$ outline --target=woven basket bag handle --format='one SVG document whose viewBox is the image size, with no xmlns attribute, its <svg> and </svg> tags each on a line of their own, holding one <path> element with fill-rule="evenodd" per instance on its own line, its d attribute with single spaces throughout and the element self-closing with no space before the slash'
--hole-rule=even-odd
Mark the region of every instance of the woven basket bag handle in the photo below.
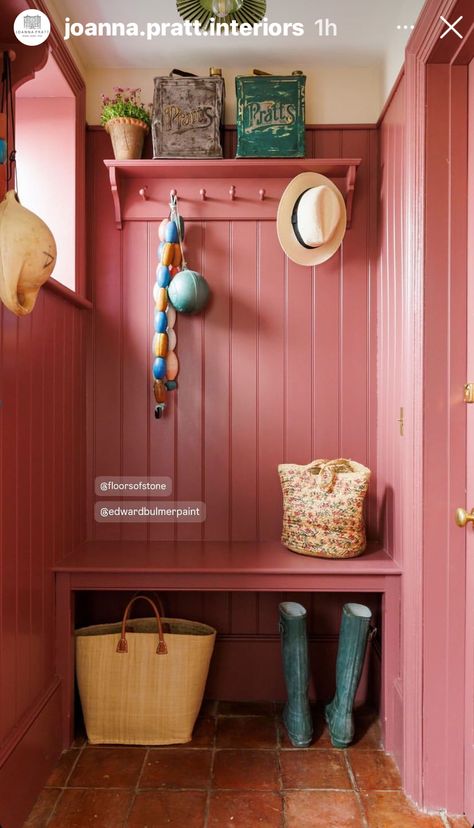
<svg viewBox="0 0 474 828">
<path fill-rule="evenodd" d="M 344 472 L 353 472 L 351 462 L 345 458 L 341 458 L 328 461 L 322 460 L 313 461 L 304 468 L 314 474 L 318 473 L 318 485 L 323 491 L 330 492 L 334 485 L 337 473 Z"/>
<path fill-rule="evenodd" d="M 146 601 L 152 608 L 155 614 L 157 620 L 159 641 L 156 651 L 157 654 L 167 654 L 168 652 L 167 646 L 164 639 L 161 618 L 156 604 L 149 598 L 143 595 L 137 595 L 132 598 L 128 604 L 125 610 L 122 622 L 121 637 L 117 645 L 116 652 L 119 653 L 128 653 L 128 643 L 126 639 L 126 625 L 132 605 L 139 599 Z"/>
</svg>

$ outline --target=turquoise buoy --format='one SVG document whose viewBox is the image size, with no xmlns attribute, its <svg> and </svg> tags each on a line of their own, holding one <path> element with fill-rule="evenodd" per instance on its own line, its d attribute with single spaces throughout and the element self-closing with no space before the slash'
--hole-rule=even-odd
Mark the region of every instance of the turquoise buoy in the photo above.
<svg viewBox="0 0 474 828">
<path fill-rule="evenodd" d="M 156 333 L 165 333 L 168 325 L 168 321 L 166 312 L 162 311 L 155 311 L 155 315 L 154 328 Z"/>
<path fill-rule="evenodd" d="M 203 276 L 195 271 L 187 270 L 183 270 L 174 277 L 169 286 L 168 290 L 169 300 L 176 310 L 182 313 L 196 313 L 202 310 L 207 304 L 209 297 L 209 288 L 207 283 Z"/>
<path fill-rule="evenodd" d="M 166 363 L 166 359 L 162 357 L 158 357 L 154 360 L 153 367 L 153 374 L 154 378 L 158 380 L 161 379 L 165 376 L 167 367 Z"/>
<path fill-rule="evenodd" d="M 158 261 L 161 261 L 163 252 L 164 246 L 166 242 L 162 241 L 159 245 L 157 249 L 157 257 Z"/>
<path fill-rule="evenodd" d="M 167 380 L 166 382 L 165 380 L 165 385 L 168 391 L 171 391 L 176 389 L 177 387 L 177 382 L 174 380 Z"/>
<path fill-rule="evenodd" d="M 171 277 L 170 273 L 169 268 L 164 265 L 159 265 L 157 268 L 156 275 L 157 283 L 159 287 L 168 287 Z"/>
<path fill-rule="evenodd" d="M 169 221 L 166 227 L 165 232 L 165 242 L 172 243 L 178 243 L 179 239 L 178 238 L 178 231 L 177 224 L 173 221 Z"/>
</svg>

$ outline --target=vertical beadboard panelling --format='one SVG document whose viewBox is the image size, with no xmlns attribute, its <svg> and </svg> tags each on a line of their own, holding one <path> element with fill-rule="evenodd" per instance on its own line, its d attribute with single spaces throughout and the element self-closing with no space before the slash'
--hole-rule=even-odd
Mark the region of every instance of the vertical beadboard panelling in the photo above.
<svg viewBox="0 0 474 828">
<path fill-rule="evenodd" d="M 149 418 L 148 391 L 150 384 L 151 338 L 149 334 L 149 322 L 148 309 L 149 305 L 147 272 L 148 264 L 147 223 L 127 223 L 124 229 L 122 296 L 122 335 L 123 341 L 122 362 L 121 397 L 122 423 L 121 431 L 122 449 L 122 463 L 127 475 L 139 476 L 148 474 L 149 460 L 149 447 L 148 422 Z M 147 523 L 125 524 L 128 538 L 132 540 L 147 540 Z M 147 499 L 138 493 L 133 499 Z"/>
<path fill-rule="evenodd" d="M 341 340 L 340 411 L 341 443 L 341 455 L 367 464 L 368 396 L 368 283 L 369 258 L 368 253 L 369 209 L 369 132 L 362 130 L 349 130 L 343 134 L 342 155 L 348 157 L 361 157 L 363 161 L 357 172 L 357 196 L 354 206 L 351 229 L 345 236 L 342 249 L 343 262 L 340 330 Z"/>
<path fill-rule="evenodd" d="M 315 414 L 312 425 L 313 431 L 312 441 L 314 458 L 337 457 L 341 456 L 340 441 L 340 417 L 334 413 L 339 411 L 340 387 L 339 381 L 341 354 L 340 346 L 341 288 L 341 253 L 339 250 L 332 258 L 317 267 L 313 283 L 314 323 L 312 332 L 313 366 L 313 410 Z"/>
<path fill-rule="evenodd" d="M 204 496 L 207 507 L 207 520 L 203 526 L 206 540 L 219 540 L 228 536 L 230 523 L 230 505 L 228 496 L 230 473 L 230 390 L 228 380 L 230 360 L 230 258 L 226 257 L 225 263 L 222 262 L 222 245 L 229 245 L 231 226 L 229 222 L 206 222 L 205 227 L 206 248 L 205 255 L 205 265 L 212 293 L 212 302 L 205 315 L 204 340 L 205 365 L 204 384 L 204 401 L 205 411 L 204 434 Z"/>
<path fill-rule="evenodd" d="M 310 143 L 320 157 L 348 155 L 364 158 L 358 177 L 352 227 L 347 233 L 342 251 L 313 271 L 285 260 L 277 241 L 274 222 L 187 222 L 186 244 L 189 266 L 204 270 L 214 297 L 204 316 L 178 316 L 179 387 L 162 421 L 154 421 L 149 377 L 152 306 L 140 311 L 140 297 L 150 303 L 156 263 L 157 224 L 150 223 L 146 236 L 141 222 L 130 222 L 121 233 L 113 226 L 111 197 L 102 160 L 109 148 L 101 131 L 89 131 L 91 168 L 96 214 L 91 230 L 95 312 L 94 432 L 92 466 L 95 474 L 167 474 L 173 477 L 175 499 L 207 499 L 209 515 L 206 525 L 150 525 L 147 535 L 153 539 L 235 539 L 274 538 L 280 535 L 281 499 L 276 468 L 279 461 L 309 462 L 315 456 L 347 455 L 373 465 L 375 438 L 374 408 L 375 384 L 369 373 L 374 367 L 374 293 L 370 278 L 377 171 L 376 132 L 367 128 L 312 129 Z M 108 539 L 142 537 L 143 528 L 102 524 L 94 527 L 96 536 Z M 134 360 L 136 353 L 142 353 L 143 371 Z M 148 273 L 142 264 L 148 250 Z"/>
<path fill-rule="evenodd" d="M 140 398 L 147 421 L 148 447 L 148 467 L 150 476 L 163 476 L 171 478 L 174 487 L 171 496 L 172 501 L 177 500 L 176 483 L 177 453 L 176 444 L 177 407 L 178 391 L 168 395 L 166 416 L 158 421 L 154 415 L 154 405 L 151 346 L 154 328 L 154 305 L 152 291 L 156 276 L 159 223 L 149 222 L 148 229 L 147 323 L 141 332 L 144 337 L 143 354 L 146 377 Z M 172 523 L 151 523 L 148 528 L 149 540 L 173 540 L 176 536 L 176 526 Z M 178 343 L 176 351 L 179 355 L 179 319 L 177 319 L 175 329 L 177 333 Z M 126 466 L 123 473 L 127 473 Z"/>
<path fill-rule="evenodd" d="M 258 507 L 257 484 L 258 471 L 256 461 L 258 455 L 257 434 L 257 356 L 258 338 L 257 321 L 259 312 L 257 279 L 258 239 L 256 223 L 243 221 L 232 223 L 231 249 L 232 253 L 231 282 L 231 358 L 229 372 L 231 429 L 230 433 L 231 455 L 231 466 L 230 470 L 231 486 L 230 496 L 231 502 L 232 539 L 242 541 L 255 539 L 257 535 L 257 513 Z"/>
<path fill-rule="evenodd" d="M 121 450 L 123 444 L 122 377 L 123 352 L 122 307 L 123 300 L 122 263 L 122 251 L 123 235 L 115 226 L 109 180 L 102 159 L 110 154 L 110 138 L 102 131 L 97 134 L 99 143 L 93 156 L 89 176 L 94 182 L 94 221 L 89 224 L 89 241 L 94 252 L 90 262 L 94 311 L 93 391 L 94 417 L 93 454 L 92 469 L 94 476 L 122 474 Z M 92 534 L 96 539 L 118 540 L 121 536 L 121 526 L 117 523 L 95 523 L 92 519 Z M 87 481 L 92 496 L 94 489 L 94 479 Z M 133 267 L 136 280 L 140 276 Z M 146 274 L 141 273 L 141 279 L 146 278 Z"/>
<path fill-rule="evenodd" d="M 16 445 L 17 459 L 17 473 L 14 480 L 17 488 L 18 506 L 16 532 L 16 620 L 15 715 L 17 720 L 24 714 L 28 706 L 29 695 L 30 667 L 29 653 L 30 647 L 30 624 L 29 561 L 31 538 L 30 533 L 31 529 L 29 511 L 31 490 L 30 470 L 31 456 L 31 396 L 28 392 L 30 387 L 31 377 L 32 319 L 30 315 L 18 323 L 18 353 L 19 357 L 17 366 L 18 376 L 16 403 L 18 434 L 18 441 Z"/>
<path fill-rule="evenodd" d="M 312 424 L 314 419 L 312 385 L 313 371 L 313 340 L 314 320 L 312 268 L 300 266 L 288 260 L 286 273 L 285 298 L 285 390 L 284 398 L 285 412 L 285 462 L 304 464 L 312 460 Z"/>
<path fill-rule="evenodd" d="M 377 481 L 378 531 L 388 550 L 397 560 L 401 558 L 401 524 L 394 500 L 394 493 L 401 482 L 399 413 L 402 406 L 400 344 L 402 340 L 402 308 L 404 229 L 405 216 L 403 178 L 404 162 L 404 106 L 405 84 L 402 80 L 383 119 L 380 129 L 380 201 L 377 280 L 378 288 L 377 325 L 378 329 L 377 414 Z"/>
<path fill-rule="evenodd" d="M 3 445 L 2 469 L 3 483 L 2 519 L 1 524 L 3 543 L 2 578 L 2 598 L 1 605 L 3 638 L 1 655 L 2 663 L 2 680 L 0 684 L 2 695 L 2 703 L 0 707 L 0 741 L 4 739 L 15 723 L 17 642 L 16 625 L 17 551 L 17 525 L 20 505 L 16 486 L 11 484 L 17 480 L 18 457 L 17 446 L 19 439 L 17 415 L 17 387 L 20 383 L 18 341 L 18 326 L 13 315 L 3 307 L 2 326 L 2 406 L 1 410 Z"/>
<path fill-rule="evenodd" d="M 260 540 L 276 539 L 281 531 L 281 492 L 277 470 L 278 464 L 284 461 L 284 437 L 285 415 L 283 402 L 285 398 L 285 333 L 286 317 L 285 310 L 286 268 L 285 256 L 279 245 L 274 224 L 270 222 L 261 222 L 259 226 L 259 259 L 258 304 L 259 308 L 258 331 L 258 405 L 257 416 L 258 438 L 258 498 L 259 508 L 258 523 Z"/>
<path fill-rule="evenodd" d="M 182 501 L 202 501 L 202 493 L 203 416 L 202 404 L 203 394 L 203 327 L 201 315 L 189 315 L 181 319 L 177 330 L 178 342 L 176 351 L 179 361 L 178 389 L 176 402 L 178 438 L 176 442 L 177 464 L 175 482 L 175 491 L 176 499 Z M 188 222 L 186 226 L 186 255 L 189 267 L 198 271 L 202 269 L 202 260 L 205 241 L 205 229 L 201 222 L 192 223 Z M 182 540 L 200 540 L 202 531 L 201 523 L 185 523 L 177 525 L 177 539 Z M 156 422 L 155 428 L 159 429 L 160 422 Z"/>
<path fill-rule="evenodd" d="M 84 491 L 85 481 L 79 458 L 85 457 L 85 362 L 83 328 L 87 322 L 87 314 L 48 290 L 43 288 L 31 315 L 19 319 L 2 307 L 0 348 L 1 380 L 1 489 L 2 493 L 0 605 L 1 609 L 0 686 L 0 754 L 7 739 L 14 744 L 21 719 L 30 711 L 54 681 L 54 596 L 52 568 L 55 559 L 68 554 L 84 537 L 84 527 L 74 519 L 78 504 L 75 493 Z"/>
<path fill-rule="evenodd" d="M 374 242 L 370 235 L 376 206 L 376 130 L 335 128 L 310 130 L 307 143 L 319 157 L 362 156 L 364 161 L 355 195 L 353 228 L 347 233 L 343 251 L 312 271 L 286 261 L 277 239 L 274 221 L 187 221 L 186 241 L 188 265 L 204 272 L 212 290 L 212 302 L 203 316 L 178 315 L 179 386 L 162 421 L 154 421 L 151 395 L 151 291 L 156 263 L 157 223 L 150 223 L 143 242 L 144 222 L 129 223 L 121 233 L 110 227 L 113 203 L 103 184 L 104 137 L 98 130 L 88 132 L 94 166 L 95 201 L 97 213 L 93 231 L 92 266 L 96 304 L 96 368 L 93 441 L 97 447 L 110 436 L 112 445 L 105 449 L 111 459 L 118 456 L 115 447 L 131 439 L 129 451 L 123 451 L 122 474 L 165 474 L 173 477 L 175 499 L 205 499 L 209 515 L 205 525 L 150 525 L 149 538 L 264 540 L 278 538 L 281 531 L 281 495 L 276 466 L 281 461 L 309 462 L 315 456 L 337 456 L 344 451 L 365 462 L 373 462 L 375 382 L 367 376 L 374 366 L 375 315 L 371 308 L 369 261 Z M 179 607 L 201 615 L 227 635 L 275 634 L 279 595 L 237 595 L 213 593 L 190 605 L 186 596 L 179 597 Z M 113 378 L 115 342 L 123 356 L 130 343 L 141 350 L 146 365 L 129 381 L 135 391 L 133 406 L 126 407 L 126 371 L 117 411 L 114 406 L 117 397 L 108 377 L 105 382 L 113 397 L 98 391 L 98 371 L 110 366 Z M 321 608 L 333 633 L 338 631 L 339 603 Z M 126 286 L 136 290 L 137 313 L 126 310 Z M 113 259 L 105 276 L 109 287 L 99 287 L 106 248 Z M 139 435 L 140 472 L 133 456 L 132 430 Z M 145 325 L 138 304 L 146 289 L 149 321 Z M 148 276 L 141 265 L 142 253 L 136 246 L 143 243 L 148 251 Z M 122 539 L 137 536 L 131 524 L 121 525 Z M 101 537 L 115 538 L 116 527 L 101 526 Z M 145 437 L 148 442 L 147 458 L 142 455 Z M 116 252 L 123 239 L 123 260 Z M 181 209 L 186 219 L 186 196 Z M 234 134 L 226 134 L 229 148 Z"/>
</svg>

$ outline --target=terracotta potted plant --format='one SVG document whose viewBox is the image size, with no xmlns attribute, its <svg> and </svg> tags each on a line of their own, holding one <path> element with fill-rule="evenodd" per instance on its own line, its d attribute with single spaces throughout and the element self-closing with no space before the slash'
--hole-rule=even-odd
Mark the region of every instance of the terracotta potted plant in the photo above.
<svg viewBox="0 0 474 828">
<path fill-rule="evenodd" d="M 102 95 L 102 104 L 101 123 L 109 134 L 112 141 L 114 155 L 117 160 L 140 159 L 142 154 L 144 139 L 150 128 L 150 114 L 151 106 L 144 105 L 140 99 L 141 90 L 137 88 L 133 89 L 128 88 L 114 87 L 114 93 L 113 97 Z"/>
</svg>

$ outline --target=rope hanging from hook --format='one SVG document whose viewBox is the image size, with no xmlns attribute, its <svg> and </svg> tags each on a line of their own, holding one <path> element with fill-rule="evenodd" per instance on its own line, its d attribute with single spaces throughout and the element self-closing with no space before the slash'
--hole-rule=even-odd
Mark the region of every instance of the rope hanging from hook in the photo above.
<svg viewBox="0 0 474 828">
<path fill-rule="evenodd" d="M 15 124 L 12 82 L 11 61 L 9 52 L 5 50 L 3 54 L 2 86 L 1 93 L 0 111 L 6 115 L 6 130 L 7 144 L 10 139 L 11 148 L 7 157 L 7 173 L 6 178 L 7 186 L 7 190 L 11 188 L 10 181 L 17 192 Z"/>
</svg>

